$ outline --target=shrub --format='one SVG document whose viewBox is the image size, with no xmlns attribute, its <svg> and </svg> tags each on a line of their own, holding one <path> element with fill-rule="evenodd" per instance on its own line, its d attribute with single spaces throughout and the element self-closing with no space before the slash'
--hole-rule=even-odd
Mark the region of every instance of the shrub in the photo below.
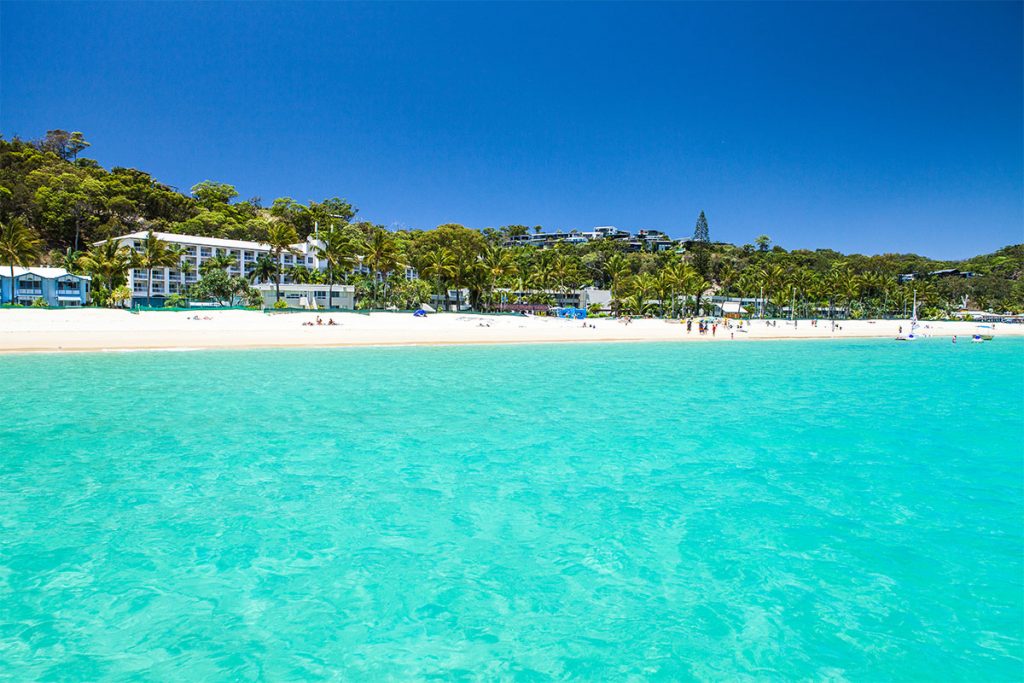
<svg viewBox="0 0 1024 683">
<path fill-rule="evenodd" d="M 49 305 L 45 299 L 41 297 L 37 297 L 39 298 L 34 299 L 32 303 L 32 308 L 47 308 Z"/>
<path fill-rule="evenodd" d="M 286 309 L 288 307 L 286 301 L 282 300 L 279 300 L 274 302 L 273 308 L 278 310 L 282 309 Z"/>
<path fill-rule="evenodd" d="M 183 295 L 175 293 L 167 297 L 164 303 L 164 307 L 173 308 L 181 308 L 189 306 L 187 300 Z"/>
<path fill-rule="evenodd" d="M 115 288 L 110 294 L 109 300 L 112 305 L 117 306 L 121 306 L 126 301 L 132 298 L 132 291 L 127 285 L 122 285 Z"/>
<path fill-rule="evenodd" d="M 262 292 L 254 288 L 250 288 L 245 294 L 246 306 L 253 309 L 262 309 L 264 304 L 264 300 Z"/>
</svg>

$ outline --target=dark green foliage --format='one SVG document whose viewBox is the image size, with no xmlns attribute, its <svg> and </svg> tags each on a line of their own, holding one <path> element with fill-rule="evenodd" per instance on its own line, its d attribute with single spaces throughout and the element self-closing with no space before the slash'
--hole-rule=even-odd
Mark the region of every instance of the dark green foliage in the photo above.
<svg viewBox="0 0 1024 683">
<path fill-rule="evenodd" d="M 708 223 L 703 210 L 702 209 L 696 223 L 693 239 L 694 242 L 699 242 L 706 243 L 710 241 Z"/>
<path fill-rule="evenodd" d="M 353 222 L 358 210 L 338 197 L 303 204 L 284 196 L 265 207 L 259 198 L 238 201 L 238 190 L 229 184 L 205 180 L 190 188 L 190 196 L 159 182 L 143 171 L 116 166 L 107 171 L 94 161 L 77 156 L 89 146 L 80 133 L 55 130 L 38 142 L 0 139 L 0 225 L 23 224 L 41 239 L 40 254 L 48 253 L 56 265 L 77 265 L 95 277 L 96 293 L 112 291 L 125 281 L 126 257 L 91 245 L 108 237 L 148 230 L 285 244 L 336 227 L 338 244 L 347 245 L 334 274 L 335 281 L 355 284 L 366 305 L 409 305 L 426 300 L 430 293 L 465 288 L 474 306 L 491 306 L 509 291 L 524 300 L 587 285 L 610 289 L 623 301 L 631 296 L 640 311 L 667 292 L 668 299 L 687 290 L 672 284 L 672 273 L 690 268 L 692 310 L 703 295 L 765 296 L 767 312 L 780 312 L 796 298 L 805 312 L 824 307 L 856 316 L 891 314 L 905 310 L 915 291 L 921 304 L 944 312 L 967 306 L 996 310 L 1024 311 L 1024 244 L 962 261 L 938 261 L 914 254 L 845 255 L 830 249 L 788 251 L 763 236 L 742 247 L 710 241 L 708 221 L 702 210 L 683 252 L 631 252 L 624 243 L 605 239 L 578 245 L 559 243 L 547 249 L 503 246 L 509 238 L 543 230 L 518 224 L 480 231 L 449 223 L 430 230 L 390 231 L 368 222 Z M 223 301 L 256 298 L 245 281 L 233 281 L 223 271 L 207 273 L 189 296 Z M 978 274 L 976 278 L 928 277 L 929 272 L 951 267 Z M 272 260 L 258 263 L 258 281 L 274 281 L 280 276 Z M 418 268 L 426 283 L 408 284 L 405 267 Z M 356 261 L 374 272 L 372 277 L 349 272 Z M 897 274 L 916 274 L 913 284 L 897 285 Z M 324 273 L 312 272 L 307 278 L 325 278 Z M 288 273 L 296 281 L 302 273 Z"/>
</svg>

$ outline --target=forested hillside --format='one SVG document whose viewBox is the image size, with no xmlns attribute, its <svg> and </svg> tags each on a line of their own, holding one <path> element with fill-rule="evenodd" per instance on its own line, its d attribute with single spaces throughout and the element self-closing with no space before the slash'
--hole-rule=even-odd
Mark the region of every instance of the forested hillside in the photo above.
<svg viewBox="0 0 1024 683">
<path fill-rule="evenodd" d="M 303 240 L 318 224 L 322 230 L 337 229 L 338 279 L 347 279 L 357 261 L 371 267 L 373 278 L 352 277 L 366 305 L 389 305 L 389 292 L 403 293 L 404 266 L 414 267 L 435 292 L 449 287 L 468 288 L 473 304 L 484 308 L 493 303 L 497 291 L 555 290 L 589 286 L 612 288 L 617 307 L 638 314 L 679 315 L 679 296 L 685 296 L 691 310 L 700 310 L 700 297 L 715 294 L 764 298 L 770 311 L 796 302 L 806 313 L 826 304 L 854 317 L 900 313 L 913 293 L 937 316 L 966 305 L 1016 313 L 1024 310 L 1024 245 L 1015 245 L 962 261 L 938 261 L 912 254 L 846 255 L 827 249 L 786 251 L 763 235 L 740 247 L 702 239 L 681 240 L 677 248 L 661 252 L 631 251 L 615 240 L 598 240 L 578 245 L 558 243 L 546 248 L 505 246 L 508 237 L 528 230 L 520 224 L 474 230 L 451 224 L 425 230 L 391 231 L 356 219 L 357 208 L 337 197 L 302 204 L 285 196 L 266 203 L 260 198 L 240 199 L 233 185 L 203 180 L 185 192 L 161 183 L 146 172 L 126 167 L 105 168 L 83 155 L 90 145 L 82 134 L 56 130 L 35 141 L 0 139 L 0 223 L 24 225 L 41 239 L 40 260 L 73 266 L 95 262 L 82 258 L 95 242 L 129 232 L 147 230 L 264 241 L 271 226 L 284 224 Z M 973 273 L 972 277 L 928 277 L 928 273 L 950 267 Z M 915 282 L 900 284 L 897 274 L 916 273 Z M 289 273 L 293 279 L 325 277 L 320 273 Z M 103 277 L 114 286 L 120 278 Z"/>
</svg>

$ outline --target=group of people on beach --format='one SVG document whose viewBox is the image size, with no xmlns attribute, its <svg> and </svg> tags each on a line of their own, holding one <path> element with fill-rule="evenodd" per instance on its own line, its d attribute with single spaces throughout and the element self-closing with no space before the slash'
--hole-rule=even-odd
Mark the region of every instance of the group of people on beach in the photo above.
<svg viewBox="0 0 1024 683">
<path fill-rule="evenodd" d="M 705 335 L 709 333 L 715 337 L 719 323 L 715 321 L 698 320 L 698 331 L 700 335 Z M 685 321 L 687 334 L 692 332 L 693 318 L 689 318 Z"/>
<path fill-rule="evenodd" d="M 324 322 L 320 316 L 316 316 L 315 322 L 309 321 L 302 322 L 302 326 L 323 326 Z M 326 324 L 328 326 L 335 326 L 338 324 L 332 319 L 334 318 L 329 318 Z"/>
</svg>

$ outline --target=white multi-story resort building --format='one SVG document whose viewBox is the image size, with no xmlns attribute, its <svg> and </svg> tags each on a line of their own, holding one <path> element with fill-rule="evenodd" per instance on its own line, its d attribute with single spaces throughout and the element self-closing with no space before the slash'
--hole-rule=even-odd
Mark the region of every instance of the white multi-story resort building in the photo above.
<svg viewBox="0 0 1024 683">
<path fill-rule="evenodd" d="M 132 291 L 132 304 L 159 305 L 170 295 L 180 293 L 201 279 L 201 265 L 217 255 L 227 255 L 236 261 L 226 270 L 229 276 L 243 276 L 249 280 L 260 256 L 270 256 L 270 246 L 264 243 L 158 232 L 154 236 L 165 242 L 178 246 L 183 250 L 181 264 L 189 263 L 190 268 L 154 268 L 150 286 L 148 269 L 133 269 L 129 271 L 128 284 Z M 316 242 L 312 236 L 306 241 L 291 245 L 293 253 L 282 253 L 277 261 L 284 272 L 281 283 L 292 285 L 286 269 L 298 266 L 313 270 L 325 270 L 327 265 L 316 256 Z M 300 299 L 321 308 L 327 307 L 327 285 L 307 284 L 298 287 L 282 288 L 282 296 L 290 306 L 295 306 Z M 332 289 L 333 298 L 330 308 L 352 308 L 354 304 L 354 288 L 336 283 Z M 139 252 L 149 232 L 140 231 L 115 238 L 120 244 Z M 256 282 L 255 286 L 264 292 L 265 298 L 272 303 L 273 299 L 268 296 L 267 290 L 275 290 L 274 282 Z M 152 301 L 146 301 L 151 292 Z"/>
</svg>

